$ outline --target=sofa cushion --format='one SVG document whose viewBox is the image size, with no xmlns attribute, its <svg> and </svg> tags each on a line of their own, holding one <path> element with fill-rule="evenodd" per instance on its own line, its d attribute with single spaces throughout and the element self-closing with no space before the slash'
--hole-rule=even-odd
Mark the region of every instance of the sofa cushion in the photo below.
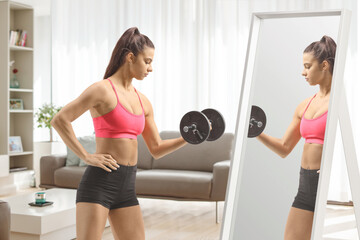
<svg viewBox="0 0 360 240">
<path fill-rule="evenodd" d="M 143 169 L 152 169 L 153 159 L 142 136 L 143 135 L 139 135 L 137 138 L 138 144 L 138 160 L 137 167 Z"/>
<path fill-rule="evenodd" d="M 95 135 L 91 135 L 89 136 L 85 136 L 77 138 L 81 144 L 87 152 L 92 154 L 95 153 L 96 150 Z M 82 160 L 68 147 L 67 148 L 67 153 L 66 166 L 86 166 L 87 164 Z"/>
<path fill-rule="evenodd" d="M 153 169 L 165 169 L 186 170 L 201 171 L 212 172 L 214 163 L 225 160 L 231 160 L 232 145 L 234 137 L 233 133 L 226 133 L 221 137 L 215 141 L 206 141 L 198 145 L 187 144 L 182 148 L 157 160 L 154 160 Z M 161 138 L 164 139 L 175 138 L 180 137 L 180 133 L 173 131 L 164 131 L 160 133 Z"/>
<path fill-rule="evenodd" d="M 59 187 L 69 188 L 73 188 L 77 189 L 83 174 L 84 174 L 86 167 L 72 166 L 68 166 L 57 169 L 54 174 L 54 181 L 56 186 Z"/>
<path fill-rule="evenodd" d="M 195 171 L 166 170 L 158 169 L 153 170 L 149 170 L 137 172 L 136 183 L 136 193 L 139 195 L 151 195 L 156 196 L 177 197 L 195 199 L 209 199 L 211 190 L 212 178 L 212 173 Z"/>
<path fill-rule="evenodd" d="M 64 154 L 52 154 L 54 155 L 42 156 L 40 159 L 40 187 L 44 187 L 53 186 L 55 185 L 54 176 L 55 171 L 60 168 L 64 167 L 66 164 L 66 155 Z"/>
</svg>

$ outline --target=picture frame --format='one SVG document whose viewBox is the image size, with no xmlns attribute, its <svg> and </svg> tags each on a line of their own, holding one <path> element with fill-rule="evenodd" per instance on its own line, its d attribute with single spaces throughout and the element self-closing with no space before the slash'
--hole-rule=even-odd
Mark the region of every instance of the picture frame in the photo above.
<svg viewBox="0 0 360 240">
<path fill-rule="evenodd" d="M 24 108 L 23 104 L 23 100 L 21 99 L 10 99 L 9 102 L 9 109 L 12 110 L 23 110 Z"/>
<path fill-rule="evenodd" d="M 18 153 L 23 152 L 23 150 L 21 138 L 20 136 L 10 136 L 9 139 L 9 153 Z"/>
</svg>

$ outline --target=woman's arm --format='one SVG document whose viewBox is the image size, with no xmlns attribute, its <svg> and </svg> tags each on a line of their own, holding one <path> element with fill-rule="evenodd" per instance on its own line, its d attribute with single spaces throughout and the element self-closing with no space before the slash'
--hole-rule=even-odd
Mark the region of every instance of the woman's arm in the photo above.
<svg viewBox="0 0 360 240">
<path fill-rule="evenodd" d="M 80 158 L 90 165 L 100 167 L 107 171 L 112 172 L 108 167 L 114 170 L 118 167 L 116 162 L 111 155 L 107 154 L 89 154 L 79 142 L 76 137 L 73 129 L 71 123 L 72 122 L 92 107 L 96 107 L 102 103 L 102 96 L 106 95 L 106 90 L 102 84 L 99 82 L 92 85 L 85 90 L 79 97 L 62 108 L 54 117 L 51 122 L 51 124 L 58 133 L 66 145 Z"/>
<path fill-rule="evenodd" d="M 293 116 L 293 118 L 284 135 L 281 139 L 270 136 L 265 134 L 266 133 L 262 133 L 256 138 L 260 141 L 270 149 L 283 158 L 285 158 L 294 148 L 301 138 L 300 129 L 300 125 L 302 113 L 304 109 L 304 104 L 308 100 L 305 100 L 305 101 L 298 105 Z"/>
<path fill-rule="evenodd" d="M 149 100 L 143 95 L 144 102 L 144 108 L 146 109 L 145 120 L 145 127 L 142 135 L 152 156 L 156 159 L 158 159 L 182 147 L 187 143 L 182 137 L 173 139 L 162 140 L 160 136 L 156 125 L 154 119 L 153 109 Z"/>
</svg>

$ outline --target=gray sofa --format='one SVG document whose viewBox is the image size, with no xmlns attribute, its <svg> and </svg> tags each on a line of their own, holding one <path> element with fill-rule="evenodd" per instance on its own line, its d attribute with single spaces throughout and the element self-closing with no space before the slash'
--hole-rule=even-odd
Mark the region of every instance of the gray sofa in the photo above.
<svg viewBox="0 0 360 240">
<path fill-rule="evenodd" d="M 153 159 L 146 146 L 145 142 L 141 136 L 138 137 L 138 168 L 136 180 L 136 190 L 138 197 L 159 198 L 179 200 L 212 201 L 216 202 L 225 200 L 232 148 L 234 136 L 232 133 L 225 133 L 222 137 L 213 142 L 207 142 L 197 145 L 188 144 L 182 148 L 157 160 Z M 77 188 L 86 167 L 74 166 L 66 166 L 66 154 L 62 155 L 57 155 L 43 156 L 40 161 L 40 187 L 47 188 L 59 187 L 64 188 Z M 181 133 L 173 131 L 165 131 L 160 133 L 161 138 L 164 139 L 179 137 Z"/>
</svg>

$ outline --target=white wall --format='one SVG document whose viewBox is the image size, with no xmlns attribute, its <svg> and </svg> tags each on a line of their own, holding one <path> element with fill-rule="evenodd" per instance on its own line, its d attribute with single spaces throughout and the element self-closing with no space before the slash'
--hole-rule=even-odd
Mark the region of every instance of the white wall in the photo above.
<svg viewBox="0 0 360 240">
<path fill-rule="evenodd" d="M 34 47 L 34 108 L 35 112 L 43 103 L 50 103 L 51 99 L 51 19 L 50 15 L 45 16 L 35 16 L 34 23 L 35 21 L 35 32 L 34 36 L 35 40 Z M 42 128 L 37 128 L 36 118 L 34 124 L 34 141 L 49 141 L 49 133 L 48 129 Z"/>
</svg>

